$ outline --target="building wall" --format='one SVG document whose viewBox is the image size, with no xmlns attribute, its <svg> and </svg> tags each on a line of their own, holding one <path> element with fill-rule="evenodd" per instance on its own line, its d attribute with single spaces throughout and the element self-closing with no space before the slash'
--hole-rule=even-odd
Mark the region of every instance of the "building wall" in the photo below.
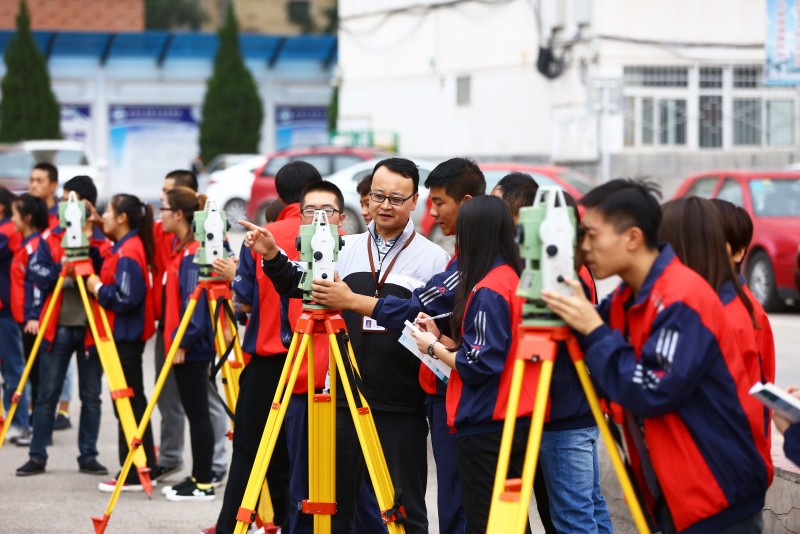
<svg viewBox="0 0 800 534">
<path fill-rule="evenodd" d="M 32 30 L 100 31 L 138 32 L 144 30 L 144 0 L 26 0 L 31 17 Z M 19 0 L 0 0 L 0 29 L 5 30 L 16 28 L 16 19 L 19 9 Z"/>
<path fill-rule="evenodd" d="M 279 35 L 293 35 L 301 33 L 301 28 L 290 20 L 287 11 L 288 0 L 233 0 L 235 7 L 241 31 L 249 33 L 265 33 Z M 201 0 L 202 5 L 209 18 L 202 30 L 206 31 L 215 31 L 220 25 L 230 0 Z M 319 31 L 327 26 L 326 10 L 336 5 L 336 0 L 308 0 L 309 10 L 315 26 Z"/>
<path fill-rule="evenodd" d="M 342 0 L 340 5 L 339 58 L 340 90 L 338 130 L 368 130 L 398 133 L 401 152 L 426 157 L 438 157 L 455 153 L 486 157 L 524 155 L 530 158 L 545 157 L 549 153 L 550 85 L 535 73 L 537 46 L 533 14 L 527 1 L 517 0 L 498 6 L 467 2 L 455 9 L 418 10 L 386 16 L 383 10 L 414 6 L 416 2 L 395 0 L 377 5 L 356 0 Z"/>
</svg>

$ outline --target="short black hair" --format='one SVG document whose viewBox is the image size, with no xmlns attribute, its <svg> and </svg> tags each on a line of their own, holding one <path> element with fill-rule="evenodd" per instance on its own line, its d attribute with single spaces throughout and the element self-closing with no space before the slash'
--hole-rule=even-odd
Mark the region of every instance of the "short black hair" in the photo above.
<svg viewBox="0 0 800 534">
<path fill-rule="evenodd" d="M 385 167 L 391 171 L 412 180 L 413 184 L 413 192 L 415 195 L 418 191 L 419 181 L 419 171 L 417 165 L 411 160 L 404 158 L 393 157 L 381 160 L 373 168 L 372 177 L 380 167 Z"/>
<path fill-rule="evenodd" d="M 96 205 L 97 195 L 97 190 L 93 180 L 88 176 L 84 175 L 80 175 L 72 178 L 63 184 L 63 189 L 66 191 L 73 191 L 82 199 L 88 200 L 92 205 Z"/>
<path fill-rule="evenodd" d="M 58 172 L 57 167 L 50 163 L 46 162 L 41 162 L 36 164 L 33 168 L 35 170 L 42 170 L 46 172 L 48 176 L 48 180 L 52 183 L 58 183 Z"/>
<path fill-rule="evenodd" d="M 536 196 L 539 186 L 533 177 L 527 173 L 513 172 L 501 178 L 496 187 L 500 187 L 503 200 L 509 208 L 513 216 L 517 216 L 521 208 L 527 206 L 532 206 Z"/>
<path fill-rule="evenodd" d="M 484 195 L 486 190 L 486 183 L 484 175 L 475 161 L 464 157 L 456 157 L 443 162 L 436 166 L 428 176 L 424 184 L 426 188 L 430 189 L 434 187 L 443 188 L 446 194 L 459 203 L 467 195 L 474 197 Z"/>
<path fill-rule="evenodd" d="M 301 197 L 301 193 L 305 187 L 311 183 L 322 181 L 321 173 L 312 165 L 304 161 L 298 160 L 289 163 L 280 168 L 276 174 L 275 179 L 275 184 L 278 195 L 285 204 L 291 204 L 298 203 Z"/>
<path fill-rule="evenodd" d="M 196 174 L 189 170 L 178 169 L 170 172 L 165 176 L 165 179 L 173 179 L 175 187 L 184 186 L 182 187 L 187 187 L 197 192 L 199 188 Z"/>
<path fill-rule="evenodd" d="M 312 182 L 304 187 L 300 195 L 301 209 L 305 204 L 305 196 L 311 192 L 325 192 L 334 194 L 338 205 L 336 207 L 340 213 L 344 210 L 344 198 L 340 189 L 334 183 L 322 180 L 324 181 Z"/>
<path fill-rule="evenodd" d="M 362 197 L 369 194 L 371 189 L 372 179 L 372 174 L 370 173 L 361 179 L 356 188 L 358 194 Z"/>
<path fill-rule="evenodd" d="M 650 250 L 658 248 L 658 235 L 662 214 L 659 202 L 661 195 L 659 186 L 651 181 L 618 178 L 596 187 L 587 193 L 581 200 L 581 204 L 587 208 L 597 209 L 607 221 L 614 225 L 616 231 L 620 233 L 632 227 L 638 227 L 644 235 L 646 245 Z"/>
<path fill-rule="evenodd" d="M 11 205 L 13 201 L 16 197 L 8 188 L 4 186 L 0 186 L 0 205 L 3 209 L 3 217 L 10 217 L 12 213 L 11 210 Z"/>
<path fill-rule="evenodd" d="M 42 199 L 34 196 L 29 193 L 23 193 L 14 199 L 13 203 L 23 220 L 27 216 L 31 217 L 30 225 L 40 231 L 45 231 L 49 225 L 49 216 L 46 202 Z"/>
</svg>

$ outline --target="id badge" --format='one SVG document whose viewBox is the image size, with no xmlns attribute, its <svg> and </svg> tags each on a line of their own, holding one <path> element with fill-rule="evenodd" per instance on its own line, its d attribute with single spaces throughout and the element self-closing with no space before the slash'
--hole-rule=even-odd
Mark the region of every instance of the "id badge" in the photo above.
<svg viewBox="0 0 800 534">
<path fill-rule="evenodd" d="M 370 317 L 364 316 L 362 318 L 362 332 L 379 333 L 386 333 L 387 331 L 385 328 L 380 326 L 375 319 Z"/>
</svg>

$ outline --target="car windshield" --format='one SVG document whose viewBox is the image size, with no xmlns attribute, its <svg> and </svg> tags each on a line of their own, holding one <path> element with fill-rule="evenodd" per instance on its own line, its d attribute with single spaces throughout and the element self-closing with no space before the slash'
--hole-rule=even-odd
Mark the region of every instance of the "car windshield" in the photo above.
<svg viewBox="0 0 800 534">
<path fill-rule="evenodd" d="M 569 184 L 584 195 L 590 191 L 595 185 L 582 175 L 571 171 L 563 171 L 557 173 L 558 177 Z"/>
<path fill-rule="evenodd" d="M 9 151 L 7 152 L 0 152 L 0 177 L 5 178 L 28 179 L 31 171 L 36 162 L 29 153 L 18 151 Z"/>
<path fill-rule="evenodd" d="M 783 179 L 761 178 L 749 179 L 749 188 L 752 199 L 753 211 L 756 216 L 769 217 L 777 217 L 796 216 L 800 215 L 800 178 Z"/>
<path fill-rule="evenodd" d="M 51 163 L 57 166 L 79 166 L 88 165 L 88 161 L 84 152 L 80 150 L 73 150 L 65 149 L 63 150 L 32 150 L 31 152 L 38 163 L 45 162 Z"/>
<path fill-rule="evenodd" d="M 484 175 L 486 182 L 486 194 L 489 194 L 501 179 L 514 171 L 506 170 L 494 170 L 492 171 L 484 171 Z M 549 177 L 538 173 L 533 173 L 532 175 L 538 186 L 552 186 L 559 185 Z"/>
</svg>

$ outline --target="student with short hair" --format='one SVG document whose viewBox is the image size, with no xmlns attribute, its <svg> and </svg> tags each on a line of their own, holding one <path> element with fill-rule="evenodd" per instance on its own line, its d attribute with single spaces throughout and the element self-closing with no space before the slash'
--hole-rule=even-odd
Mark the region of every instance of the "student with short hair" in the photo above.
<svg viewBox="0 0 800 534">
<path fill-rule="evenodd" d="M 372 217 L 370 213 L 370 206 L 369 197 L 372 181 L 372 174 L 370 173 L 361 180 L 357 186 L 357 191 L 360 196 L 361 213 L 362 217 L 367 225 L 372 221 Z"/>
<path fill-rule="evenodd" d="M 59 177 L 58 170 L 56 166 L 46 162 L 40 162 L 35 165 L 31 172 L 28 191 L 32 195 L 45 201 L 48 211 L 48 229 L 59 227 L 59 219 L 58 204 L 56 201 L 56 192 L 58 188 L 58 181 Z"/>
<path fill-rule="evenodd" d="M 749 385 L 744 370 L 724 353 L 724 340 L 733 338 L 722 305 L 715 292 L 702 277 L 681 263 L 670 245 L 659 245 L 657 234 L 662 212 L 651 186 L 619 178 L 593 189 L 583 199 L 585 236 L 581 245 L 586 261 L 598 279 L 618 274 L 623 279 L 619 287 L 595 309 L 574 280 L 567 281 L 573 288 L 573 297 L 543 291 L 543 298 L 550 308 L 583 337 L 584 358 L 593 379 L 611 400 L 624 407 L 624 427 L 630 459 L 647 508 L 665 532 L 719 532 L 734 528 L 736 532 L 760 532 L 768 472 L 756 447 L 750 425 L 738 392 Z"/>
</svg>

